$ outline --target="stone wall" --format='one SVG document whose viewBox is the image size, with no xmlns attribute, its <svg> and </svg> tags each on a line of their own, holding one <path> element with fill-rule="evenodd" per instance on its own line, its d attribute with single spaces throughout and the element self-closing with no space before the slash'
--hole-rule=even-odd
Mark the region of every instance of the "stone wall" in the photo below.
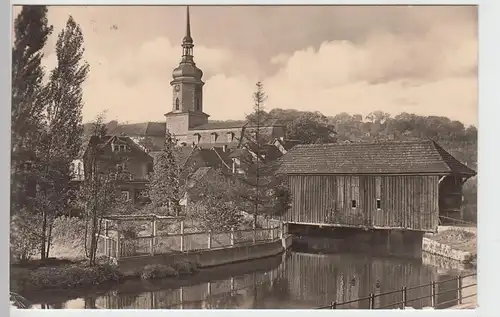
<svg viewBox="0 0 500 317">
<path fill-rule="evenodd" d="M 447 258 L 455 260 L 461 263 L 469 263 L 473 261 L 475 257 L 472 253 L 454 249 L 450 246 L 433 240 L 426 237 L 424 237 L 422 243 L 422 250 L 431 254 L 438 255 Z"/>
<path fill-rule="evenodd" d="M 269 257 L 280 254 L 286 250 L 291 244 L 291 237 L 286 237 L 282 239 L 278 239 L 273 242 L 265 242 L 252 245 L 241 246 L 184 253 L 165 254 L 161 254 L 153 256 L 140 256 L 125 258 L 118 260 L 120 271 L 125 274 L 131 274 L 147 265 L 156 264 L 163 264 L 168 265 L 183 260 L 197 262 L 200 268 L 204 268 L 247 261 L 257 259 Z"/>
</svg>

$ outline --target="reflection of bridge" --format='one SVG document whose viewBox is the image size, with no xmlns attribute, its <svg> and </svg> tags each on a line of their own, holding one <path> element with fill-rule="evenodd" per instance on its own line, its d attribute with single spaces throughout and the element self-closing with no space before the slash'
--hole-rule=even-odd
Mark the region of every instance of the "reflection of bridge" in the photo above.
<svg viewBox="0 0 500 317">
<path fill-rule="evenodd" d="M 404 286 L 415 286 L 445 279 L 450 277 L 438 277 L 435 269 L 412 260 L 395 262 L 389 259 L 346 255 L 317 255 L 291 252 L 279 266 L 267 272 L 257 272 L 190 286 L 131 295 L 121 294 L 110 294 L 97 299 L 98 306 L 110 309 L 128 308 L 133 309 L 192 308 L 312 308 L 327 305 L 334 301 L 343 302 L 366 297 L 371 293 L 378 294 L 400 289 Z M 418 308 L 430 306 L 429 289 L 422 288 L 407 290 L 407 298 L 423 298 L 412 303 L 411 307 Z M 401 294 L 397 292 L 391 295 L 377 297 L 375 305 L 379 307 L 400 301 Z M 456 300 L 458 294 L 450 292 L 446 295 L 440 295 L 435 299 L 439 302 Z M 369 308 L 369 300 L 344 306 L 341 308 Z M 446 282 L 438 287 L 438 293 L 457 286 Z"/>
</svg>

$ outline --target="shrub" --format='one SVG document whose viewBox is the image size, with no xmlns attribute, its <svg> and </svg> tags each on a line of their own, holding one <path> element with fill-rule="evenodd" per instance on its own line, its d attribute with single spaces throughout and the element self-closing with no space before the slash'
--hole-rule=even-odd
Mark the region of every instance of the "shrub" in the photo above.
<svg viewBox="0 0 500 317">
<path fill-rule="evenodd" d="M 82 287 L 86 287 L 94 285 L 98 285 L 107 282 L 117 282 L 123 277 L 116 266 L 106 264 L 91 267 L 87 267 L 80 265 L 69 265 L 53 267 L 42 267 L 34 270 L 22 269 L 13 269 L 11 272 L 11 288 L 18 290 L 64 289 Z"/>
<path fill-rule="evenodd" d="M 197 272 L 198 270 L 198 266 L 196 262 L 184 261 L 185 260 L 174 263 L 171 267 L 177 271 L 179 275 L 191 275 Z"/>
<path fill-rule="evenodd" d="M 159 279 L 169 277 L 177 277 L 179 274 L 175 269 L 169 266 L 160 264 L 156 264 L 154 265 L 149 265 L 145 266 L 140 276 L 142 280 L 153 279 Z"/>
<path fill-rule="evenodd" d="M 39 252 L 39 249 L 41 240 L 37 231 L 40 227 L 40 218 L 33 215 L 30 215 L 23 211 L 21 211 L 12 217 L 10 223 L 10 256 L 11 262 L 26 261 L 30 260 L 33 256 Z"/>
</svg>

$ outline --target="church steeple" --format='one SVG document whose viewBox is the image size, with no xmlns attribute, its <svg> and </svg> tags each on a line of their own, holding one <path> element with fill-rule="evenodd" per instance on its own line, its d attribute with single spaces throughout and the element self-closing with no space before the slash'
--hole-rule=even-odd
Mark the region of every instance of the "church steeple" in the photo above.
<svg viewBox="0 0 500 317">
<path fill-rule="evenodd" d="M 190 19 L 189 6 L 187 6 L 186 13 L 186 32 L 182 42 L 183 52 L 183 59 L 191 58 L 189 59 L 192 60 L 193 56 L 193 49 L 194 45 L 193 44 L 193 40 L 191 36 Z"/>
<path fill-rule="evenodd" d="M 203 89 L 204 83 L 202 80 L 203 74 L 202 70 L 197 67 L 194 61 L 193 50 L 194 45 L 191 33 L 190 16 L 190 8 L 186 7 L 186 14 L 185 34 L 182 40 L 182 56 L 179 64 L 172 72 L 172 80 L 170 84 L 172 87 L 172 110 L 166 114 L 166 130 L 175 135 L 178 140 L 190 144 L 192 136 L 190 129 L 207 123 L 209 115 L 203 112 Z"/>
</svg>

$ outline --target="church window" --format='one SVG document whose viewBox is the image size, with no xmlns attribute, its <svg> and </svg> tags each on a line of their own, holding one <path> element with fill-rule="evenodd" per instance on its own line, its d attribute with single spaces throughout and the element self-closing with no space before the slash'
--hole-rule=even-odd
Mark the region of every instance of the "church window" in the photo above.
<svg viewBox="0 0 500 317">
<path fill-rule="evenodd" d="M 212 134 L 211 132 L 211 143 L 215 143 L 217 140 L 217 135 L 218 137 L 217 133 L 213 132 Z"/>
<path fill-rule="evenodd" d="M 180 106 L 180 103 L 179 98 L 176 98 L 175 101 L 175 110 L 179 110 Z"/>
<path fill-rule="evenodd" d="M 195 97 L 195 109 L 196 111 L 200 111 L 201 109 L 200 99 L 197 97 Z"/>
<path fill-rule="evenodd" d="M 197 133 L 195 134 L 194 135 L 194 143 L 196 144 L 200 143 L 201 137 L 201 135 Z"/>
</svg>

